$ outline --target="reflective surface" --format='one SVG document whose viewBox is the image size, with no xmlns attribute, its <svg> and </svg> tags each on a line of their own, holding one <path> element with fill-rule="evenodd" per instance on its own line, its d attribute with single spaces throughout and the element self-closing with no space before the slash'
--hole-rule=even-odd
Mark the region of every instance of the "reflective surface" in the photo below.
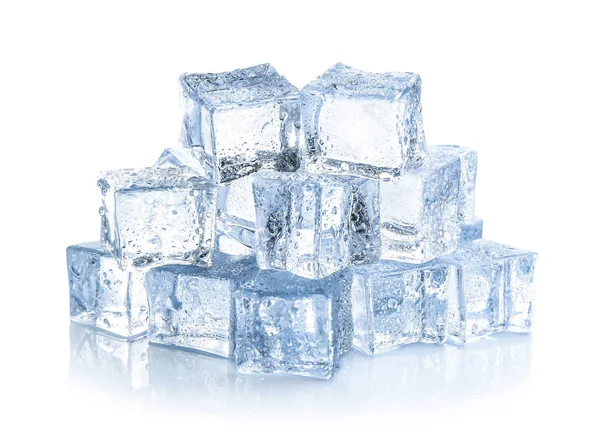
<svg viewBox="0 0 600 442">
<path fill-rule="evenodd" d="M 278 412 L 283 401 L 298 410 L 327 411 L 368 407 L 372 409 L 393 407 L 397 408 L 444 405 L 497 395 L 509 395 L 513 389 L 526 384 L 530 374 L 532 343 L 530 335 L 502 333 L 461 347 L 418 344 L 406 346 L 396 351 L 375 357 L 368 357 L 353 351 L 340 359 L 341 367 L 329 382 L 290 376 L 260 376 L 239 374 L 231 361 L 198 353 L 149 344 L 145 338 L 129 342 L 117 339 L 79 325 L 71 325 L 70 380 L 76 383 L 82 382 L 112 394 L 128 395 L 145 402 L 165 403 L 194 410 L 250 412 L 263 411 Z"/>
</svg>

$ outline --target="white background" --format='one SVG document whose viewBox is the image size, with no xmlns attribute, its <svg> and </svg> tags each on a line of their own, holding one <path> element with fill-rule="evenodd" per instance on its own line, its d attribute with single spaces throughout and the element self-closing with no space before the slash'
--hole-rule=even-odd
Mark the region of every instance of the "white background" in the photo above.
<svg viewBox="0 0 600 442">
<path fill-rule="evenodd" d="M 573 440 L 597 440 L 598 389 L 599 244 L 598 230 L 599 118 L 598 13 L 593 2 L 502 2 L 496 7 L 484 2 L 284 2 L 156 2 L 4 1 L 0 6 L 1 271 L 2 279 L 0 375 L 1 439 L 6 441 L 58 437 L 62 440 L 220 440 L 232 437 L 278 439 L 362 438 L 370 433 L 380 437 L 449 440 L 520 440 L 547 436 Z M 425 130 L 429 142 L 462 144 L 479 150 L 477 212 L 485 221 L 485 237 L 539 252 L 537 322 L 531 337 L 502 336 L 463 350 L 413 346 L 372 361 L 350 355 L 332 382 L 264 381 L 235 377 L 225 361 L 195 361 L 180 379 L 151 379 L 150 388 L 130 393 L 126 376 L 110 366 L 86 370 L 70 360 L 67 277 L 64 250 L 67 245 L 96 239 L 99 232 L 97 174 L 104 169 L 151 165 L 163 149 L 177 142 L 179 127 L 177 75 L 185 71 L 216 72 L 270 62 L 299 88 L 338 61 L 371 71 L 413 71 L 422 74 Z"/>
</svg>

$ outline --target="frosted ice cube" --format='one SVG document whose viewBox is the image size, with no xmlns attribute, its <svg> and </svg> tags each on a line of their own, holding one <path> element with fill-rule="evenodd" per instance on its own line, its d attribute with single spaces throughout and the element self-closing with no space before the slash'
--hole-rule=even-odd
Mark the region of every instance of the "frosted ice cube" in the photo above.
<svg viewBox="0 0 600 442">
<path fill-rule="evenodd" d="M 357 267 L 347 270 L 352 276 L 352 303 L 354 327 L 353 347 L 367 354 L 378 354 L 390 351 L 407 344 L 419 342 L 440 344 L 445 342 L 447 335 L 447 298 L 450 287 L 450 274 L 447 266 L 437 262 L 419 265 L 414 265 L 391 261 L 382 261 L 377 264 Z"/>
<path fill-rule="evenodd" d="M 262 172 L 255 175 L 253 184 L 256 212 L 256 232 L 255 247 L 259 266 L 263 269 L 281 269 L 312 279 L 324 277 L 351 265 L 378 261 L 380 253 L 379 216 L 379 181 L 366 178 L 328 174 L 312 175 L 301 173 Z"/>
<path fill-rule="evenodd" d="M 430 261 L 441 255 L 454 251 L 458 245 L 460 232 L 457 210 L 458 197 L 460 186 L 460 159 L 458 155 L 451 155 L 434 150 L 425 157 L 422 165 L 408 171 L 403 176 L 388 176 L 381 181 L 381 225 L 382 259 L 395 260 L 414 263 L 422 263 Z"/>
<path fill-rule="evenodd" d="M 233 294 L 244 280 L 256 267 L 254 258 L 248 257 L 240 259 L 217 252 L 212 267 L 208 268 L 180 265 L 171 265 L 155 268 L 149 271 L 146 278 L 146 288 L 150 312 L 148 335 L 151 342 L 189 348 L 228 357 L 232 354 L 234 342 L 233 331 L 234 324 L 233 305 Z"/>
<path fill-rule="evenodd" d="M 480 239 L 463 245 L 454 254 L 441 258 L 440 261 L 455 267 L 455 292 L 449 294 L 448 333 L 450 341 L 461 344 L 492 333 L 503 330 L 525 332 L 530 331 L 533 306 L 534 287 L 533 283 L 536 254 Z"/>
<path fill-rule="evenodd" d="M 213 180 L 220 183 L 244 176 L 261 169 L 292 171 L 298 169 L 301 125 L 299 94 L 297 88 L 292 85 L 268 63 L 243 69 L 215 74 L 183 74 L 180 78 L 185 116 L 182 140 L 183 145 L 193 149 L 209 167 Z"/>
<path fill-rule="evenodd" d="M 461 222 L 460 225 L 460 242 L 466 242 L 471 241 L 482 238 L 483 226 L 483 221 L 478 218 L 474 218 L 469 221 Z"/>
<path fill-rule="evenodd" d="M 310 280 L 286 272 L 276 271 L 261 271 L 253 280 L 246 283 L 236 295 L 236 342 L 235 357 L 238 370 L 243 373 L 286 373 L 321 378 L 330 378 L 337 366 L 338 356 L 349 349 L 352 333 L 352 321 L 348 280 L 340 273 L 321 280 Z"/>
<path fill-rule="evenodd" d="M 103 238 L 122 269 L 137 268 L 173 263 L 185 263 L 203 265 L 210 265 L 214 248 L 216 204 L 217 193 L 215 185 L 200 177 L 192 169 L 185 167 L 167 168 L 127 169 L 104 172 L 98 182 L 103 196 L 103 205 L 101 209 Z"/>
<path fill-rule="evenodd" d="M 72 321 L 93 326 L 122 337 L 129 338 L 138 336 L 146 332 L 148 319 L 148 313 L 143 273 L 122 271 L 113 257 L 101 242 L 92 242 L 67 247 L 67 261 L 70 297 L 70 316 Z"/>
<path fill-rule="evenodd" d="M 344 64 L 338 63 L 301 90 L 302 116 L 305 134 L 306 149 L 304 153 L 306 165 L 310 170 L 338 171 L 343 170 L 374 177 L 389 173 L 397 174 L 419 163 L 425 149 L 425 139 L 422 122 L 420 97 L 421 91 L 421 79 L 416 73 L 371 73 L 358 70 Z"/>
</svg>

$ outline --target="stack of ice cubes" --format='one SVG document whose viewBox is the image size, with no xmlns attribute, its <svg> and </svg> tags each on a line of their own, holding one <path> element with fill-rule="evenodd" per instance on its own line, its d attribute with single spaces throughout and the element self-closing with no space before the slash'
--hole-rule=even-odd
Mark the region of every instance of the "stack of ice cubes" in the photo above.
<svg viewBox="0 0 600 442">
<path fill-rule="evenodd" d="M 165 150 L 153 167 L 103 172 L 98 182 L 102 196 L 100 241 L 67 248 L 72 320 L 130 340 L 147 333 L 151 343 L 181 347 L 234 359 L 240 373 L 285 373 L 328 379 L 338 367 L 338 358 L 353 348 L 368 355 L 384 353 L 410 343 L 463 344 L 499 331 L 529 332 L 531 324 L 536 254 L 482 239 L 482 222 L 475 214 L 476 151 L 461 147 L 426 145 L 422 122 L 420 76 L 412 73 L 368 73 L 338 63 L 300 91 L 268 64 L 217 74 L 185 74 L 180 77 L 184 115 L 180 147 Z"/>
</svg>

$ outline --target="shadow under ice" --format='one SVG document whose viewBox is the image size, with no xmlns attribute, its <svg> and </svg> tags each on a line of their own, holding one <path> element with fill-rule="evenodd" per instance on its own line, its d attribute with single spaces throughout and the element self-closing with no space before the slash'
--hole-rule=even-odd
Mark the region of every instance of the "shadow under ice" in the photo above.
<svg viewBox="0 0 600 442">
<path fill-rule="evenodd" d="M 530 335 L 501 333 L 463 347 L 426 345 L 419 344 L 407 346 L 385 355 L 370 357 L 354 352 L 344 356 L 339 370 L 329 382 L 298 377 L 242 375 L 237 373 L 231 361 L 193 352 L 149 344 L 146 338 L 130 341 L 124 341 L 83 326 L 72 324 L 70 336 L 71 351 L 70 376 L 72 380 L 82 381 L 113 393 L 129 395 L 154 403 L 175 403 L 202 410 L 247 412 L 261 410 L 282 411 L 286 409 L 322 411 L 346 409 L 389 407 L 400 408 L 475 400 L 497 394 L 505 394 L 513 388 L 526 384 L 530 371 L 532 343 Z"/>
</svg>

